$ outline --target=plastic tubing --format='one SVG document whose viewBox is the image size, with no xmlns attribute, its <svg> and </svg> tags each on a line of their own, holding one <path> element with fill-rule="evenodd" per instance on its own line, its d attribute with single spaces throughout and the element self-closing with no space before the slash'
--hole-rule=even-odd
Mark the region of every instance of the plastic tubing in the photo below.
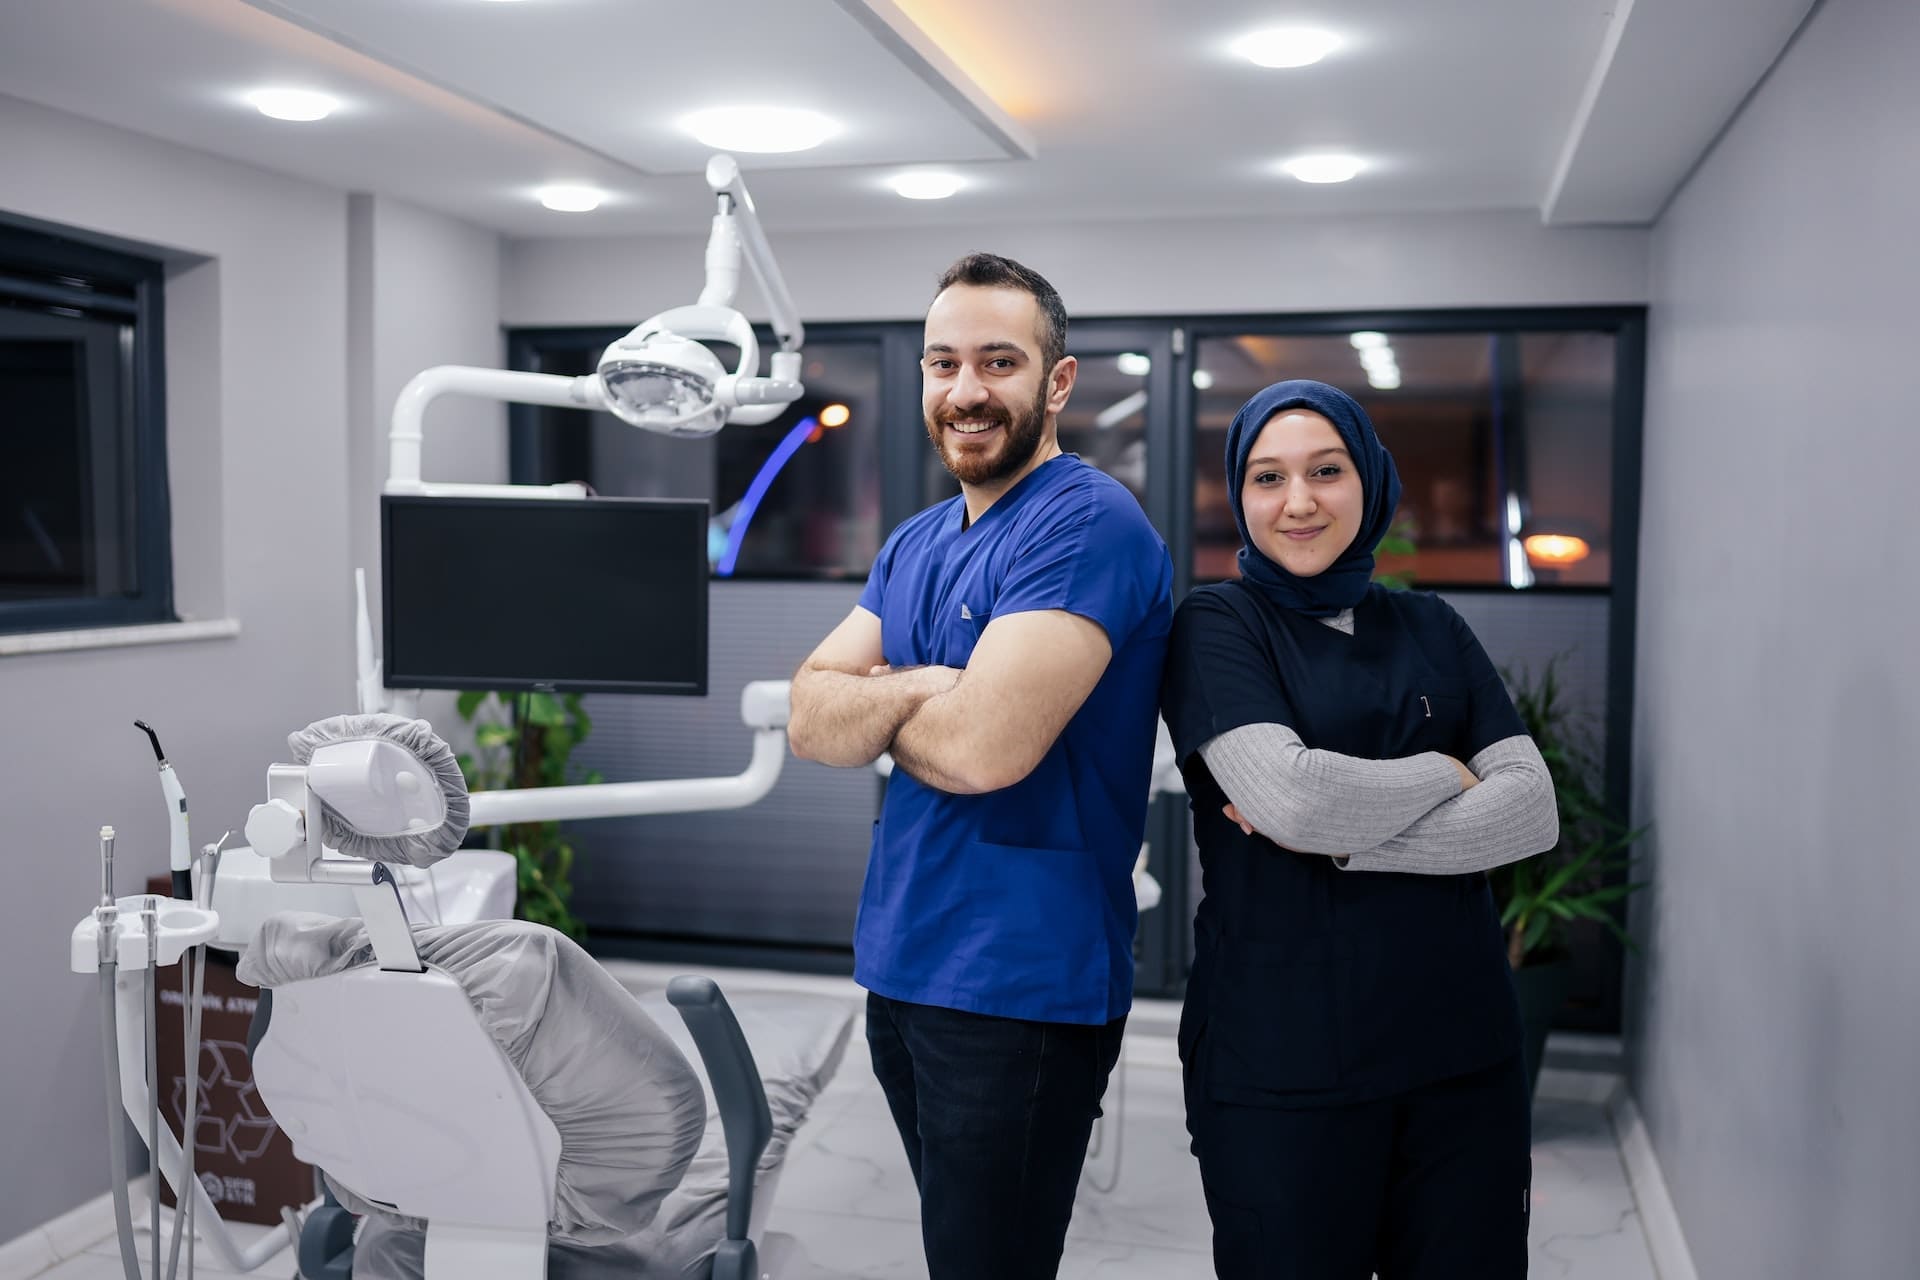
<svg viewBox="0 0 1920 1280">
<path fill-rule="evenodd" d="M 143 1280 L 134 1246 L 126 1163 L 126 1153 L 120 1102 L 121 1088 L 118 1053 L 115 987 L 116 962 L 106 961 L 99 966 L 107 1079 L 110 1168 L 114 1211 L 122 1264 L 126 1280 Z"/>
</svg>

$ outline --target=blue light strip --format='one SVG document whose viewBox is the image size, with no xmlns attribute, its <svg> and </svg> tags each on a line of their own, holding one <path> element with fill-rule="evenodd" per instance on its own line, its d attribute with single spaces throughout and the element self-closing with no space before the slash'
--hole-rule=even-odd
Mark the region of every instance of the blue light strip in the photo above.
<svg viewBox="0 0 1920 1280">
<path fill-rule="evenodd" d="M 730 528 L 726 548 L 716 568 L 718 576 L 732 576 L 748 526 L 760 503 L 779 472 L 819 425 L 814 417 L 809 416 L 800 420 L 770 454 L 754 478 L 740 504 L 738 513 Z"/>
</svg>

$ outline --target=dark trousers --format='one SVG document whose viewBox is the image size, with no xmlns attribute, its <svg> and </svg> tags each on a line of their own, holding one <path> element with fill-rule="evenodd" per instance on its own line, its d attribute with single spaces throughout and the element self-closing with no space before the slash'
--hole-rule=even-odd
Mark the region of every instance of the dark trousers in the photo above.
<svg viewBox="0 0 1920 1280">
<path fill-rule="evenodd" d="M 1188 1123 L 1213 1224 L 1216 1273 L 1230 1280 L 1408 1280 L 1519 1280 L 1527 1274 L 1531 1168 L 1529 1109 L 1519 1055 L 1496 1067 L 1360 1106 L 1288 1109 L 1222 1104 L 1206 1098 L 1203 1064 L 1187 1063 Z M 1205 1059 L 1205 1035 L 1193 1051 Z"/>
<path fill-rule="evenodd" d="M 1103 1026 L 1029 1022 L 896 1001 L 869 993 L 866 1030 L 875 1070 L 902 1138 L 921 1198 L 923 1238 L 931 1280 L 1017 1280 L 1055 1277 L 1091 1130 L 1122 1041 L 1125 1016 Z"/>
</svg>

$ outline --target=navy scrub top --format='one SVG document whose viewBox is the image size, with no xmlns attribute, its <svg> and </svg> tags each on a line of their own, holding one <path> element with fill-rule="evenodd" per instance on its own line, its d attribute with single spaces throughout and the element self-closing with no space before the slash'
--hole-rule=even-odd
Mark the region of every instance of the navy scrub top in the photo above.
<svg viewBox="0 0 1920 1280">
<path fill-rule="evenodd" d="M 1156 699 L 1171 618 L 1171 565 L 1165 546 L 1129 490 L 1074 455 L 1060 455 L 1023 478 L 969 526 L 961 496 L 923 511 L 898 527 L 878 556 L 859 605 L 880 617 L 887 664 L 964 666 L 993 616 L 1058 609 L 1091 619 L 1105 629 L 1113 654 L 1101 679 L 1031 774 L 1014 786 L 981 795 L 951 795 L 928 786 L 899 768 L 892 774 L 874 836 L 855 929 L 856 982 L 891 999 L 1027 1020 L 1101 1025 L 1127 1012 L 1131 1001 L 1136 900 L 1130 876 L 1143 836 L 1156 723 Z"/>
<path fill-rule="evenodd" d="M 1518 1011 L 1495 907 L 1485 875 L 1433 876 L 1343 870 L 1328 856 L 1292 852 L 1225 819 L 1226 796 L 1207 769 L 1199 748 L 1241 725 L 1270 722 L 1292 727 L 1307 746 L 1378 761 L 1438 750 L 1465 761 L 1495 742 L 1525 732 L 1497 672 L 1464 621 L 1436 595 L 1371 588 L 1355 610 L 1353 636 L 1282 606 L 1237 581 L 1195 589 L 1176 612 L 1162 701 L 1189 794 L 1205 886 L 1196 919 L 1196 956 L 1182 1021 L 1183 1055 L 1204 1035 L 1204 1088 L 1219 1102 L 1290 1107 L 1341 1105 L 1372 1100 L 1496 1064 L 1519 1050 Z"/>
</svg>

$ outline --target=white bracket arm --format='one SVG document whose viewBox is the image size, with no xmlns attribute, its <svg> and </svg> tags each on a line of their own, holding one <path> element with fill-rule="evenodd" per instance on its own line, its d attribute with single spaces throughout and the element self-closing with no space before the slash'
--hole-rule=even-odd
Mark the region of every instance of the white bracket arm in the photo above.
<svg viewBox="0 0 1920 1280">
<path fill-rule="evenodd" d="M 475 792 L 470 795 L 470 828 L 522 823 L 725 810 L 747 807 L 766 797 L 778 780 L 787 754 L 785 729 L 789 708 L 789 681 L 761 681 L 748 684 L 741 694 L 741 719 L 755 731 L 751 759 L 744 772 L 726 777 L 675 779 Z"/>
<path fill-rule="evenodd" d="M 427 368 L 408 382 L 395 402 L 389 433 L 389 476 L 384 490 L 388 493 L 426 494 L 430 496 L 583 497 L 586 491 L 576 484 L 550 486 L 502 485 L 430 485 L 422 482 L 421 455 L 425 409 L 442 394 L 461 394 L 491 400 L 605 411 L 608 407 L 600 380 L 594 376 L 568 376 L 450 365 Z"/>
</svg>

